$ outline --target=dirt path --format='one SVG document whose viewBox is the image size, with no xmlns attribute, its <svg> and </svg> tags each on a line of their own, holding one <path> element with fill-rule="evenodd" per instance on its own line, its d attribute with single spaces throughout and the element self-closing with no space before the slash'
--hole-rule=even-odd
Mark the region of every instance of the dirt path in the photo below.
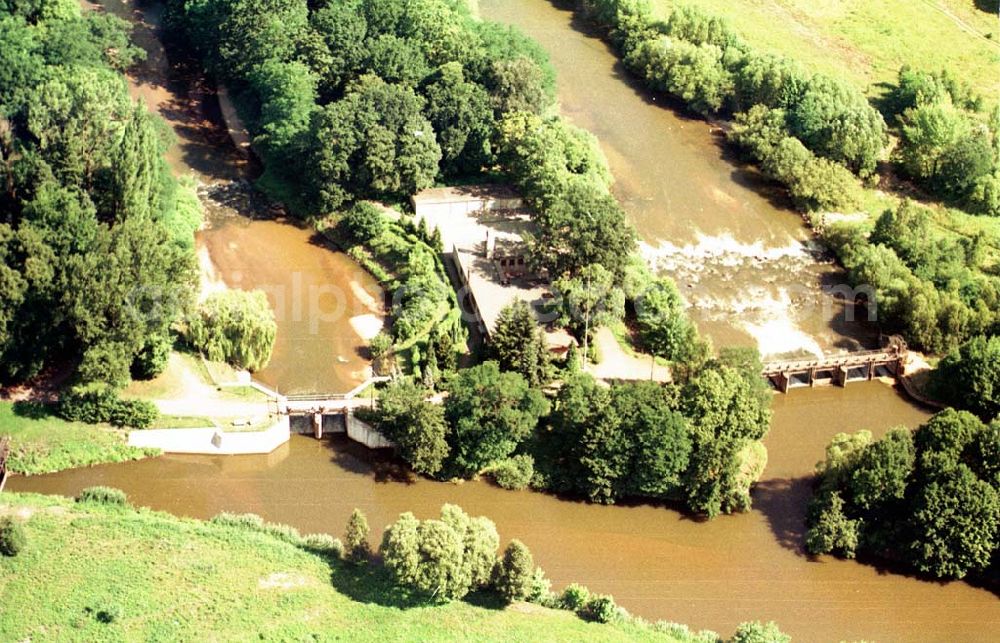
<svg viewBox="0 0 1000 643">
<path fill-rule="evenodd" d="M 975 26 L 970 24 L 954 13 L 949 9 L 939 3 L 928 0 L 920 0 L 926 5 L 931 7 L 946 17 L 956 25 L 961 30 L 991 45 L 1000 49 L 1000 42 L 987 37 L 982 33 Z"/>
<path fill-rule="evenodd" d="M 608 380 L 644 380 L 649 379 L 659 382 L 671 382 L 671 374 L 668 367 L 653 363 L 651 356 L 641 356 L 629 355 L 620 345 L 610 328 L 602 327 L 595 334 L 595 345 L 598 349 L 602 358 L 600 364 L 588 364 L 585 370 L 596 378 Z"/>
</svg>

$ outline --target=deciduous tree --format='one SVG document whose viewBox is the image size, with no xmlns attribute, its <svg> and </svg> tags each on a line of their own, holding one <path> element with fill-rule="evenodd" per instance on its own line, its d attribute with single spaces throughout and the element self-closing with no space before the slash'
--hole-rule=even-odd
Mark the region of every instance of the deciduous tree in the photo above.
<svg viewBox="0 0 1000 643">
<path fill-rule="evenodd" d="M 380 393 L 379 403 L 374 419 L 377 428 L 398 446 L 400 454 L 417 472 L 432 475 L 440 471 L 450 449 L 446 440 L 447 426 L 442 405 L 434 404 L 426 400 L 427 390 L 407 379 L 401 379 L 392 383 Z"/>
<path fill-rule="evenodd" d="M 467 477 L 506 457 L 534 431 L 540 417 L 548 412 L 548 404 L 541 392 L 531 387 L 521 375 L 515 372 L 501 372 L 496 362 L 486 362 L 480 365 L 459 371 L 447 383 L 448 396 L 445 400 L 445 416 L 450 427 L 448 435 L 450 454 L 447 469 L 460 476 Z"/>
</svg>

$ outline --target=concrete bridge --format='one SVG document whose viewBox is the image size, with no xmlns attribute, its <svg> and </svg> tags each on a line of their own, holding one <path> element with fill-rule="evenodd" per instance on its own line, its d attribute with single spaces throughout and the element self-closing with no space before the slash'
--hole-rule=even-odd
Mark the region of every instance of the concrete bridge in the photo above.
<svg viewBox="0 0 1000 643">
<path fill-rule="evenodd" d="M 882 349 L 857 352 L 827 357 L 810 359 L 777 361 L 765 363 L 762 375 L 773 383 L 778 390 L 785 393 L 791 388 L 824 385 L 846 386 L 850 381 L 867 381 L 885 375 L 897 379 L 902 375 L 907 352 L 905 345 L 894 343 Z"/>
</svg>

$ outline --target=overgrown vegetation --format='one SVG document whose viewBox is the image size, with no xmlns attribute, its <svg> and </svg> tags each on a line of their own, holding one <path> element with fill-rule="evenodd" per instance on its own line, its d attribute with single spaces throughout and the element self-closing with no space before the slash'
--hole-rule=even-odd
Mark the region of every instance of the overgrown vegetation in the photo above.
<svg viewBox="0 0 1000 643">
<path fill-rule="evenodd" d="M 535 640 L 554 637 L 563 640 L 718 642 L 715 632 L 693 632 L 675 623 L 650 623 L 627 615 L 606 596 L 579 606 L 580 615 L 609 624 L 592 623 L 554 607 L 562 604 L 535 569 L 528 550 L 511 544 L 500 564 L 503 594 L 488 590 L 473 602 L 429 600 L 396 583 L 393 571 L 374 563 L 358 565 L 341 560 L 342 547 L 312 547 L 310 543 L 340 543 L 326 535 L 299 536 L 291 527 L 266 523 L 258 516 L 221 515 L 210 522 L 179 518 L 148 510 L 73 503 L 56 497 L 4 494 L 0 499 L 0 513 L 21 513 L 27 516 L 23 526 L 31 545 L 16 557 L 0 556 L 0 573 L 5 579 L 4 610 L 0 611 L 0 636 L 5 640 L 45 637 L 126 638 L 234 638 L 293 639 L 347 636 L 354 640 L 438 640 L 444 635 L 487 640 Z M 489 532 L 493 524 L 485 518 L 468 518 L 459 508 L 445 509 L 446 519 L 457 525 L 474 523 Z M 508 600 L 525 600 L 541 603 L 530 610 L 502 608 Z M 436 527 L 423 530 L 426 535 L 455 529 L 439 520 Z M 533 570 L 527 595 L 523 571 Z M 486 570 L 485 548 L 480 562 L 477 571 Z M 226 610 L 204 609 L 214 604 L 226 604 Z M 489 570 L 497 559 L 494 543 Z"/>
<path fill-rule="evenodd" d="M 368 202 L 358 202 L 341 215 L 328 218 L 321 224 L 321 229 L 379 281 L 383 288 L 392 294 L 392 332 L 372 340 L 370 346 L 378 371 L 386 373 L 405 366 L 409 372 L 418 374 L 429 366 L 421 357 L 440 354 L 447 364 L 455 363 L 456 353 L 464 351 L 466 337 L 456 296 L 449 283 L 438 245 L 424 229 L 414 227 L 408 219 L 391 220 L 376 206 Z M 396 356 L 406 356 L 406 364 L 397 364 Z"/>
<path fill-rule="evenodd" d="M 984 421 L 1000 416 L 1000 337 L 996 336 L 989 337 L 979 336 L 971 339 L 944 357 L 932 374 L 931 389 L 935 395 L 956 408 L 967 410 L 977 415 Z"/>
<path fill-rule="evenodd" d="M 878 322 L 888 332 L 902 332 L 914 347 L 937 353 L 947 352 L 973 336 L 994 333 L 1000 320 L 1000 277 L 984 270 L 987 238 L 982 235 L 968 237 L 942 236 L 934 228 L 933 213 L 927 208 L 906 200 L 895 209 L 884 212 L 873 225 L 842 223 L 831 225 L 824 235 L 847 268 L 850 281 L 874 308 Z"/>
<path fill-rule="evenodd" d="M 896 429 L 874 442 L 870 433 L 840 434 L 828 445 L 826 460 L 818 465 L 817 493 L 810 506 L 806 544 L 811 553 L 831 553 L 851 557 L 863 553 L 900 562 L 930 576 L 942 578 L 997 578 L 996 562 L 1000 539 L 1000 422 L 986 425 L 969 413 L 947 410 L 939 413 L 912 433 L 906 429 Z"/>
</svg>

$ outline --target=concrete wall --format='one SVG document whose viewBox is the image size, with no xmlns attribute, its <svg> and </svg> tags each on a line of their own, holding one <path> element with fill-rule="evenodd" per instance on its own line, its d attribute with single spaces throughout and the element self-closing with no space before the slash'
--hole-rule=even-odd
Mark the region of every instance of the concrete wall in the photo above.
<svg viewBox="0 0 1000 643">
<path fill-rule="evenodd" d="M 419 223 L 421 219 L 428 217 L 430 221 L 434 221 L 486 211 L 501 210 L 517 210 L 523 208 L 523 199 L 517 197 L 507 198 L 485 197 L 477 197 L 470 195 L 466 198 L 455 197 L 435 202 L 426 200 L 418 202 L 412 199 L 416 223 Z"/>
<path fill-rule="evenodd" d="M 215 428 L 138 430 L 130 432 L 128 442 L 130 446 L 145 448 L 156 448 L 168 453 L 220 455 L 269 454 L 290 439 L 289 416 L 280 416 L 271 427 L 264 431 L 232 432 L 225 432 Z"/>
<path fill-rule="evenodd" d="M 349 438 L 370 448 L 391 448 L 396 447 L 394 443 L 386 438 L 371 426 L 355 417 L 355 414 L 349 412 L 345 415 L 345 419 L 347 426 L 347 434 Z"/>
</svg>

